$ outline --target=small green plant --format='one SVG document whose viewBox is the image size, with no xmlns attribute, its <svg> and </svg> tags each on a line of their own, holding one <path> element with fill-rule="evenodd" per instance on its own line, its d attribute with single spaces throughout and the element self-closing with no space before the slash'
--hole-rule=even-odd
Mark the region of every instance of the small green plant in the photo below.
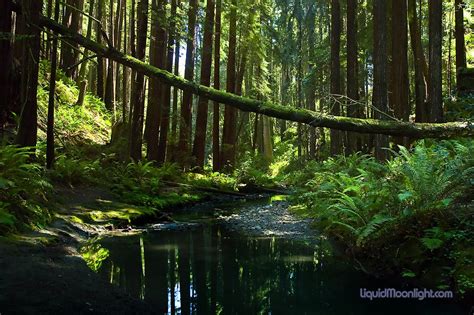
<svg viewBox="0 0 474 315">
<path fill-rule="evenodd" d="M 50 183 L 45 179 L 42 167 L 31 161 L 32 148 L 19 148 L 15 146 L 8 145 L 0 147 L 0 233 L 10 231 L 24 223 L 38 223 L 43 222 L 49 219 L 49 214 L 45 205 L 52 187 Z"/>
</svg>

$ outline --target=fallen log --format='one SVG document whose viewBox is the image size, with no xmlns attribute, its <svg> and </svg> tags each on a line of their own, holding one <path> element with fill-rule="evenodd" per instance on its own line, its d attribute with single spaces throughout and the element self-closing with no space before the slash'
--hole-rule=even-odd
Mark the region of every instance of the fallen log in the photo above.
<svg viewBox="0 0 474 315">
<path fill-rule="evenodd" d="M 207 98 L 214 101 L 234 107 L 246 112 L 253 112 L 285 120 L 302 123 L 315 127 L 321 127 L 362 133 L 381 134 L 396 136 L 405 136 L 413 138 L 437 138 L 470 137 L 474 136 L 474 126 L 469 122 L 427 123 L 416 123 L 356 118 L 328 115 L 304 109 L 295 108 L 238 96 L 233 94 L 211 88 L 192 82 L 168 72 L 154 67 L 142 61 L 121 52 L 112 47 L 107 47 L 74 32 L 50 19 L 43 16 L 40 19 L 40 26 L 62 35 L 61 39 L 74 42 L 101 56 L 115 61 L 147 76 L 156 78 L 165 83 Z"/>
</svg>

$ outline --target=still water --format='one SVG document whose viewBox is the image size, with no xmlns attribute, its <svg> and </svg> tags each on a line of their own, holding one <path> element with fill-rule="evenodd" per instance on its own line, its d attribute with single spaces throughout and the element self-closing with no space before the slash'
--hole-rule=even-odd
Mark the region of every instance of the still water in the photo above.
<svg viewBox="0 0 474 315">
<path fill-rule="evenodd" d="M 155 308 L 157 314 L 383 314 L 466 314 L 461 308 L 446 301 L 388 300 L 371 301 L 359 298 L 360 288 L 378 289 L 391 286 L 385 282 L 381 283 L 356 270 L 333 255 L 327 243 L 295 241 L 271 237 L 249 237 L 234 231 L 230 231 L 212 219 L 207 219 L 194 228 L 182 230 L 153 231 L 129 237 L 116 237 L 103 240 L 102 246 L 109 250 L 110 255 L 98 272 L 106 279 L 123 288 L 131 295 L 144 300 Z M 241 211 L 245 207 L 256 207 L 258 202 L 219 206 L 225 213 Z M 268 200 L 260 200 L 261 205 Z M 191 220 L 188 214 L 186 221 Z"/>
</svg>

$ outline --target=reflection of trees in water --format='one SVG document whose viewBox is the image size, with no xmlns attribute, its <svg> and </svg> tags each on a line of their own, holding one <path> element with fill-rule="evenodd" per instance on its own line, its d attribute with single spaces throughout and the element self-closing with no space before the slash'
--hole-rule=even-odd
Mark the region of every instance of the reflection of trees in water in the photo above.
<svg viewBox="0 0 474 315">
<path fill-rule="evenodd" d="M 284 312 L 305 305 L 314 305 L 314 299 L 326 284 L 327 276 L 315 271 L 320 263 L 313 248 L 292 241 L 270 238 L 247 238 L 236 235 L 230 235 L 216 226 L 211 225 L 191 232 L 163 232 L 148 235 L 144 237 L 145 280 L 141 280 L 142 266 L 139 239 L 134 237 L 131 242 L 120 241 L 104 246 L 110 249 L 110 258 L 101 270 L 114 278 L 113 282 L 123 287 L 133 296 L 140 297 L 140 292 L 144 292 L 144 299 L 157 308 L 157 313 L 161 313 L 178 311 L 182 314 L 214 314 L 222 310 L 226 314 Z"/>
<path fill-rule="evenodd" d="M 180 288 L 180 300 L 181 314 L 185 315 L 190 313 L 190 266 L 189 262 L 190 256 L 190 244 L 189 240 L 190 236 L 186 234 L 178 244 L 178 269 Z"/>
<path fill-rule="evenodd" d="M 153 243 L 148 240 L 144 243 L 145 253 L 145 264 L 146 268 L 145 277 L 145 300 L 152 301 L 156 309 L 157 313 L 162 314 L 168 312 L 168 254 L 169 250 L 153 250 Z M 164 235 L 164 242 L 167 242 L 168 237 Z"/>
</svg>

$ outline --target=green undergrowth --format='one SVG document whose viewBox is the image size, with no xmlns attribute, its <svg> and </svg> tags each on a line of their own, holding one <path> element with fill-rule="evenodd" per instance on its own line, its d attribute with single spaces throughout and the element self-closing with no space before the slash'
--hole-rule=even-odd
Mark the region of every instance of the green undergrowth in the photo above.
<svg viewBox="0 0 474 315">
<path fill-rule="evenodd" d="M 393 274 L 422 281 L 438 288 L 456 288 L 459 293 L 473 292 L 474 286 L 474 246 L 474 202 L 474 141 L 469 140 L 430 142 L 421 141 L 411 150 L 401 147 L 392 152 L 393 158 L 383 165 L 369 156 L 356 154 L 351 156 L 332 158 L 320 163 L 311 161 L 304 169 L 292 174 L 291 182 L 299 188 L 293 199 L 293 211 L 307 217 L 315 218 L 315 227 L 334 238 L 354 258 L 361 263 L 361 267 L 375 274 Z"/>
<path fill-rule="evenodd" d="M 79 94 L 79 90 L 75 82 L 69 78 L 59 69 L 57 75 L 55 95 L 55 134 L 57 146 L 62 147 L 70 145 L 74 145 L 88 143 L 104 144 L 108 142 L 110 138 L 111 122 L 111 115 L 106 109 L 104 103 L 92 94 L 87 93 L 85 97 L 83 106 L 76 106 Z M 46 128 L 49 92 L 50 64 L 44 60 L 40 64 L 39 79 L 37 97 L 38 95 L 38 124 L 39 128 L 38 135 L 40 141 L 45 141 L 46 137 Z"/>
<path fill-rule="evenodd" d="M 0 147 L 0 235 L 26 226 L 35 226 L 40 227 L 46 223 L 50 217 L 50 212 L 47 206 L 51 196 L 52 186 L 49 180 L 45 176 L 45 170 L 38 164 L 31 161 L 31 156 L 32 148 L 18 148 L 14 146 L 9 145 Z"/>
</svg>

